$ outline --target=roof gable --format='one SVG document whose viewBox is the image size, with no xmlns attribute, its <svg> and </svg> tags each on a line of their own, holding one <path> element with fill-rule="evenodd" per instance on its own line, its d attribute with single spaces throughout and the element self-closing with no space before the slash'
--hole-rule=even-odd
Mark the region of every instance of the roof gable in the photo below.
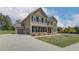
<svg viewBox="0 0 79 59">
<path fill-rule="evenodd" d="M 30 14 L 34 14 L 40 12 L 43 16 L 48 17 L 46 13 L 45 13 L 41 7 L 39 8 Z"/>
<path fill-rule="evenodd" d="M 39 11 L 41 11 L 41 12 L 45 17 L 49 17 L 47 15 L 41 7 L 37 9 L 29 14 L 28 15 L 21 23 L 25 21 L 29 16 Z"/>
<path fill-rule="evenodd" d="M 51 21 L 49 20 L 58 22 L 56 18 L 54 16 L 50 17 L 47 16 L 47 15 L 41 7 L 37 9 L 29 14 L 28 15 L 21 23 L 25 21 L 29 16 L 34 14 L 38 12 L 39 12 L 44 16 L 48 18 L 48 21 Z"/>
<path fill-rule="evenodd" d="M 48 18 L 50 19 L 47 21 L 54 21 L 58 22 L 56 18 L 53 16 Z"/>
</svg>

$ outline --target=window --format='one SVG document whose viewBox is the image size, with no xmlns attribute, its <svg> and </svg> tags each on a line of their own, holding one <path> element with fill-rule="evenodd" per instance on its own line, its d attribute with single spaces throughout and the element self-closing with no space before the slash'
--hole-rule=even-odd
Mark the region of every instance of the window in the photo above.
<svg viewBox="0 0 79 59">
<path fill-rule="evenodd" d="M 39 17 L 39 22 L 41 22 L 41 17 Z"/>
<path fill-rule="evenodd" d="M 43 23 L 43 18 L 41 18 L 41 22 Z"/>
<path fill-rule="evenodd" d="M 37 27 L 32 26 L 34 27 L 32 27 L 32 32 L 37 32 Z"/>
<path fill-rule="evenodd" d="M 32 16 L 32 21 L 36 21 L 36 16 Z"/>
<path fill-rule="evenodd" d="M 36 21 L 39 22 L 39 17 L 36 17 Z"/>
<path fill-rule="evenodd" d="M 38 27 L 38 32 L 40 32 L 41 27 Z"/>
<path fill-rule="evenodd" d="M 32 21 L 34 21 L 33 16 L 32 17 Z"/>
<path fill-rule="evenodd" d="M 38 32 L 47 32 L 47 28 L 45 27 L 38 27 Z"/>
<path fill-rule="evenodd" d="M 34 32 L 34 27 L 32 27 L 32 32 Z"/>
<path fill-rule="evenodd" d="M 43 32 L 47 32 L 47 28 L 45 27 L 43 27 Z"/>
<path fill-rule="evenodd" d="M 45 32 L 45 28 L 43 26 L 43 32 Z"/>
<path fill-rule="evenodd" d="M 42 28 L 41 26 L 40 32 L 42 32 Z"/>
<path fill-rule="evenodd" d="M 47 23 L 47 19 L 45 19 L 45 23 Z"/>
</svg>

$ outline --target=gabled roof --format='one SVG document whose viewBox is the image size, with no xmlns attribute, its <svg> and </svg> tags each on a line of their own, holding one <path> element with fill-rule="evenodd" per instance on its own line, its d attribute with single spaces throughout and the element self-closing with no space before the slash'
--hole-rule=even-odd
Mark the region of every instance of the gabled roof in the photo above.
<svg viewBox="0 0 79 59">
<path fill-rule="evenodd" d="M 34 11 L 33 11 L 29 14 L 28 15 L 22 22 L 26 20 L 26 18 L 30 16 L 32 14 L 33 14 L 38 11 L 41 10 L 42 13 L 47 17 L 48 17 L 44 10 L 40 7 L 41 8 L 39 8 Z"/>
<path fill-rule="evenodd" d="M 25 21 L 29 16 L 40 10 L 48 19 L 48 21 L 51 21 L 49 20 L 58 22 L 56 18 L 54 16 L 50 17 L 48 17 L 48 16 L 43 9 L 44 8 L 39 7 L 41 8 L 38 8 L 30 13 L 29 13 L 27 17 L 26 15 L 26 17 L 21 23 Z"/>
<path fill-rule="evenodd" d="M 32 14 L 33 14 L 38 11 L 40 11 L 47 17 L 48 17 L 44 10 L 40 7 L 41 8 L 39 8 L 31 13 Z"/>
<path fill-rule="evenodd" d="M 48 18 L 50 19 L 47 21 L 54 21 L 58 22 L 56 18 L 53 16 Z"/>
</svg>

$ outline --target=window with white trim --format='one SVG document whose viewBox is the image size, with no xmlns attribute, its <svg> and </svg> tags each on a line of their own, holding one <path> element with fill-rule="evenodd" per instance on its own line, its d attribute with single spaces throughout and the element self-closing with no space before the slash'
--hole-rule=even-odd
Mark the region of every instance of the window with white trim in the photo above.
<svg viewBox="0 0 79 59">
<path fill-rule="evenodd" d="M 32 21 L 36 21 L 36 16 L 32 16 Z"/>
<path fill-rule="evenodd" d="M 41 22 L 43 23 L 43 18 L 41 18 Z"/>
</svg>

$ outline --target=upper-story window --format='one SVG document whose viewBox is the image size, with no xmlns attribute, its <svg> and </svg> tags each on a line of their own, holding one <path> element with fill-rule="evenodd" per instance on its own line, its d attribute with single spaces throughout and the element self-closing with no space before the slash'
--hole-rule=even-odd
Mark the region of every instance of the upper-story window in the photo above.
<svg viewBox="0 0 79 59">
<path fill-rule="evenodd" d="M 36 17 L 36 21 L 39 22 L 39 17 Z"/>
<path fill-rule="evenodd" d="M 47 23 L 47 19 L 39 16 L 32 16 L 32 21 L 37 22 L 43 23 Z"/>
<path fill-rule="evenodd" d="M 41 19 L 42 24 L 44 19 L 42 18 L 41 18 Z"/>
<path fill-rule="evenodd" d="M 39 22 L 41 22 L 41 17 L 39 17 Z"/>
<path fill-rule="evenodd" d="M 45 23 L 47 23 L 47 19 L 45 19 Z"/>
<path fill-rule="evenodd" d="M 32 21 L 36 21 L 36 16 L 32 16 Z"/>
</svg>

